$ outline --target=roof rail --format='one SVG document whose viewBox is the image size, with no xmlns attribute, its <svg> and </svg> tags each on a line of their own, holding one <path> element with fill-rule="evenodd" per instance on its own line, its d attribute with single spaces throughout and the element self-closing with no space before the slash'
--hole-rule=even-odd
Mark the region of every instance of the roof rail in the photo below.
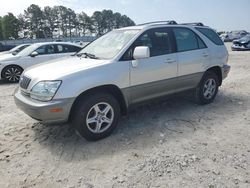
<svg viewBox="0 0 250 188">
<path fill-rule="evenodd" d="M 158 21 L 150 22 L 137 25 L 140 26 L 154 24 L 162 24 L 160 23 L 165 24 L 163 23 L 168 24 L 173 24 L 173 25 L 177 24 L 177 22 L 173 20 L 169 20 L 171 21 Z"/>
<path fill-rule="evenodd" d="M 191 25 L 200 26 L 204 26 L 204 24 L 200 22 L 196 22 L 192 23 L 182 23 L 179 25 Z"/>
</svg>

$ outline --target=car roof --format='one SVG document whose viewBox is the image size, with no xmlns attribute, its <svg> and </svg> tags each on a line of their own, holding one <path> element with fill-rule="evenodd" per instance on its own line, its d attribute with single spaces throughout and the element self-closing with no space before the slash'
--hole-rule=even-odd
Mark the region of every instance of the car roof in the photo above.
<svg viewBox="0 0 250 188">
<path fill-rule="evenodd" d="M 70 45 L 80 47 L 82 47 L 74 43 L 68 42 L 58 42 L 52 41 L 54 42 L 45 42 L 33 43 L 38 46 L 47 45 L 51 45 L 55 44 L 53 45 L 59 44 L 66 45 Z"/>
<path fill-rule="evenodd" d="M 160 27 L 165 26 L 171 27 L 172 26 L 179 26 L 191 28 L 197 27 L 201 27 L 205 28 L 204 27 L 208 28 L 208 26 L 206 26 L 202 23 L 201 22 L 187 23 L 182 23 L 178 24 L 178 23 L 172 20 L 173 21 L 158 21 L 145 23 L 133 26 L 126 27 L 118 29 L 116 30 L 142 30 L 147 29 Z"/>
</svg>

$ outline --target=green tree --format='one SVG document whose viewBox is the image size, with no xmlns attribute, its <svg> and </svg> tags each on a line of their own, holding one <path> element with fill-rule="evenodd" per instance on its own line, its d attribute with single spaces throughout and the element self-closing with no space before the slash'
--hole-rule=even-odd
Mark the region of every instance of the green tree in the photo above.
<svg viewBox="0 0 250 188">
<path fill-rule="evenodd" d="M 67 32 L 67 34 L 69 30 L 69 36 L 72 36 L 72 29 L 77 27 L 78 21 L 77 23 L 76 14 L 72 9 L 68 8 L 66 13 L 67 17 L 67 25 L 66 23 Z"/>
<path fill-rule="evenodd" d="M 88 34 L 94 33 L 93 32 L 94 30 L 92 21 L 91 17 L 90 17 L 85 13 L 83 12 L 77 15 L 78 24 L 78 28 L 82 34 L 84 36 Z"/>
<path fill-rule="evenodd" d="M 19 24 L 19 20 L 11 13 L 9 13 L 3 17 L 2 20 L 2 31 L 3 39 L 18 38 Z"/>
<path fill-rule="evenodd" d="M 131 26 L 135 25 L 135 24 L 130 18 L 125 15 L 121 15 L 120 13 L 113 13 L 113 11 L 111 10 L 103 10 L 102 12 L 98 11 L 94 12 L 91 18 L 92 18 L 94 28 L 95 32 L 94 33 L 98 36 L 99 36 L 113 29 L 122 27 Z"/>
<path fill-rule="evenodd" d="M 62 6 L 56 6 L 54 7 L 56 14 L 57 12 L 58 18 L 58 20 L 56 20 L 58 29 L 62 31 L 64 37 L 67 37 L 67 16 L 68 18 L 67 11 L 68 11 L 66 7 Z"/>
<path fill-rule="evenodd" d="M 3 40 L 2 25 L 2 17 L 0 17 L 0 40 Z"/>
<path fill-rule="evenodd" d="M 37 38 L 41 38 L 45 37 L 44 28 L 44 17 L 43 12 L 39 6 L 34 4 L 31 4 L 24 12 L 24 16 L 25 16 L 28 27 L 31 32 L 36 35 Z"/>
<path fill-rule="evenodd" d="M 103 34 L 104 34 L 105 23 L 104 22 L 102 12 L 98 11 L 95 11 L 92 16 L 91 18 L 92 18 L 94 29 L 94 33 L 98 36 L 102 35 Z"/>
<path fill-rule="evenodd" d="M 57 11 L 55 7 L 52 8 L 48 6 L 47 6 L 43 8 L 45 9 L 43 11 L 44 19 L 44 29 L 46 33 L 46 34 L 48 37 L 52 37 L 53 36 L 53 32 L 57 26 L 56 23 L 56 22 L 58 19 Z"/>
</svg>

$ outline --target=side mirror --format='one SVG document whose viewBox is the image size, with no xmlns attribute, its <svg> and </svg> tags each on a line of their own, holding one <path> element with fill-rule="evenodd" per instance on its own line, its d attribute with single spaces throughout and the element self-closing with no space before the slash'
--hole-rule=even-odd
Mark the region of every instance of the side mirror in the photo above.
<svg viewBox="0 0 250 188">
<path fill-rule="evenodd" d="M 139 59 L 143 59 L 151 57 L 150 56 L 150 51 L 149 47 L 145 46 L 139 46 L 135 48 L 134 51 L 133 56 L 135 60 Z"/>
<path fill-rule="evenodd" d="M 31 57 L 35 57 L 38 56 L 38 52 L 35 51 L 30 54 Z"/>
</svg>

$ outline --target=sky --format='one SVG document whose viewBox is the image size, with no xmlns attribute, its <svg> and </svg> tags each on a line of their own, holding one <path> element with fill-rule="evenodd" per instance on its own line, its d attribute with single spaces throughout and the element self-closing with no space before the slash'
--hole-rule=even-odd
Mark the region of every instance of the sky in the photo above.
<svg viewBox="0 0 250 188">
<path fill-rule="evenodd" d="M 246 30 L 250 33 L 250 0 L 0 0 L 1 4 L 0 13 L 0 17 L 8 13 L 6 12 L 11 12 L 17 15 L 21 13 L 31 4 L 36 4 L 43 8 L 45 6 L 63 5 L 72 9 L 78 13 L 82 11 L 90 15 L 97 10 L 110 9 L 115 12 L 119 12 L 128 16 L 138 24 L 152 21 L 167 20 L 174 20 L 179 23 L 188 22 L 201 22 L 219 31 Z"/>
</svg>

